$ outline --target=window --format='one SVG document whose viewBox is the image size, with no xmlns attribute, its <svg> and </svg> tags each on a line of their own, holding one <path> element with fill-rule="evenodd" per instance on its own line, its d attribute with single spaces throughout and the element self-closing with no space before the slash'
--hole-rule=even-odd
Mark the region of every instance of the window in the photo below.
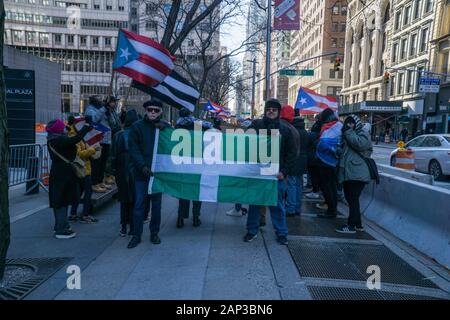
<svg viewBox="0 0 450 320">
<path fill-rule="evenodd" d="M 428 37 L 429 30 L 428 28 L 424 28 L 421 32 L 420 49 L 419 47 L 420 52 L 422 52 L 426 51 L 427 47 Z"/>
<path fill-rule="evenodd" d="M 338 43 L 338 47 L 343 48 L 345 47 L 345 38 L 339 38 Z"/>
<path fill-rule="evenodd" d="M 438 138 L 434 136 L 426 136 L 422 144 L 421 143 L 421 147 L 440 147 L 441 145 L 441 144 Z"/>
<path fill-rule="evenodd" d="M 147 15 L 156 13 L 158 10 L 158 5 L 155 3 L 147 3 L 146 6 L 146 13 Z"/>
<path fill-rule="evenodd" d="M 26 42 L 30 44 L 34 44 L 36 41 L 36 33 L 34 32 L 26 32 Z"/>
<path fill-rule="evenodd" d="M 424 69 L 424 67 L 420 67 L 418 68 L 417 69 L 416 87 L 416 91 L 418 91 L 419 87 L 420 78 L 422 77 L 422 73 Z"/>
<path fill-rule="evenodd" d="M 340 30 L 338 31 L 342 32 L 345 32 L 346 30 L 346 23 L 344 22 L 345 23 L 341 23 L 340 26 Z"/>
<path fill-rule="evenodd" d="M 331 38 L 331 47 L 336 48 L 337 46 L 337 40 L 338 42 L 337 38 Z"/>
<path fill-rule="evenodd" d="M 131 27 L 132 32 L 133 32 L 137 33 L 138 31 L 138 26 L 135 24 L 134 23 Z"/>
<path fill-rule="evenodd" d="M 403 73 L 399 73 L 398 80 L 398 87 L 397 94 L 402 94 L 404 89 L 404 75 Z"/>
<path fill-rule="evenodd" d="M 54 37 L 54 44 L 59 45 L 61 45 L 61 41 L 62 39 L 61 34 L 55 34 Z"/>
<path fill-rule="evenodd" d="M 112 5 L 106 5 L 106 10 L 108 11 L 112 11 Z"/>
<path fill-rule="evenodd" d="M 425 136 L 420 136 L 416 138 L 415 138 L 406 144 L 406 147 L 417 147 L 421 145 L 425 138 Z"/>
<path fill-rule="evenodd" d="M 336 5 L 332 7 L 332 14 L 335 15 L 339 15 L 339 7 L 340 6 Z"/>
<path fill-rule="evenodd" d="M 333 22 L 332 25 L 332 32 L 338 32 L 338 28 L 339 24 L 338 22 Z"/>
<path fill-rule="evenodd" d="M 347 6 L 342 6 L 341 9 L 341 15 L 346 16 L 347 14 Z"/>
<path fill-rule="evenodd" d="M 414 75 L 413 71 L 409 70 L 408 69 L 407 76 L 407 93 L 411 93 L 413 91 L 414 81 Z"/>
<path fill-rule="evenodd" d="M 50 4 L 50 0 L 42 0 L 42 5 L 47 6 L 51 5 Z"/>
<path fill-rule="evenodd" d="M 99 38 L 98 36 L 94 36 L 93 38 L 92 36 L 92 45 L 96 47 L 99 45 Z"/>
<path fill-rule="evenodd" d="M 413 34 L 412 36 L 411 34 L 410 47 L 409 55 L 412 56 L 416 54 L 417 46 L 417 34 Z"/>
<path fill-rule="evenodd" d="M 39 37 L 40 41 L 40 45 L 41 44 L 47 45 L 49 42 L 49 34 L 47 33 L 40 33 Z"/>
<path fill-rule="evenodd" d="M 188 39 L 188 46 L 193 47 L 194 45 L 194 40 L 192 39 Z"/>
<path fill-rule="evenodd" d="M 411 6 L 407 6 L 405 9 L 405 11 L 403 25 L 406 25 L 410 23 L 411 13 Z"/>
<path fill-rule="evenodd" d="M 416 0 L 414 4 L 414 13 L 413 17 L 415 17 L 412 19 L 418 19 L 420 16 L 420 10 L 422 2 L 422 0 Z"/>
<path fill-rule="evenodd" d="M 401 11 L 400 11 L 396 13 L 395 18 L 395 30 L 399 30 L 400 28 L 401 15 Z"/>
<path fill-rule="evenodd" d="M 24 33 L 25 32 L 21 31 L 14 30 L 13 33 L 13 41 L 16 42 L 22 42 L 24 39 Z"/>
<path fill-rule="evenodd" d="M 396 62 L 397 61 L 398 53 L 398 43 L 394 43 L 393 45 L 392 54 L 392 62 Z"/>
<path fill-rule="evenodd" d="M 424 13 L 428 13 L 432 11 L 433 5 L 433 0 L 424 0 L 426 1 L 425 4 Z"/>
<path fill-rule="evenodd" d="M 74 44 L 74 35 L 67 35 L 67 44 L 73 46 Z"/>
<path fill-rule="evenodd" d="M 395 80 L 395 76 L 391 76 L 390 79 L 390 96 L 394 96 L 395 92 L 395 85 L 396 81 Z"/>
<path fill-rule="evenodd" d="M 110 47 L 111 47 L 111 37 L 105 37 L 105 46 Z"/>
<path fill-rule="evenodd" d="M 149 21 L 147 22 L 146 23 L 146 27 L 145 27 L 147 31 L 152 31 L 157 29 L 157 23 L 154 21 Z"/>
<path fill-rule="evenodd" d="M 335 79 L 335 73 L 336 73 L 334 69 L 330 69 L 329 72 L 329 78 L 331 79 Z"/>
<path fill-rule="evenodd" d="M 87 36 L 80 36 L 80 43 L 82 46 L 86 46 L 87 44 Z"/>
<path fill-rule="evenodd" d="M 96 10 L 100 10 L 100 5 L 98 4 L 94 4 L 94 9 Z"/>
<path fill-rule="evenodd" d="M 132 9 L 131 7 L 131 14 L 133 17 L 137 16 L 137 8 L 133 7 Z"/>
<path fill-rule="evenodd" d="M 400 59 L 405 59 L 407 54 L 407 39 L 402 39 L 401 44 L 401 50 Z"/>
</svg>

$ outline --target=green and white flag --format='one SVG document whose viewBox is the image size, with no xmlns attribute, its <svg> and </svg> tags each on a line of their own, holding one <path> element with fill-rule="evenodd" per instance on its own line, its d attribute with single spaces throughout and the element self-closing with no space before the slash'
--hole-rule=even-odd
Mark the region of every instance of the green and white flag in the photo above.
<svg viewBox="0 0 450 320">
<path fill-rule="evenodd" d="M 277 204 L 277 176 L 279 169 L 279 153 L 280 137 L 277 133 L 273 135 L 259 135 L 240 132 L 228 131 L 224 134 L 216 130 L 208 130 L 204 132 L 200 130 L 189 131 L 184 129 L 177 129 L 167 128 L 162 131 L 157 129 L 152 167 L 153 176 L 150 180 L 149 187 L 149 193 L 166 193 L 178 198 L 211 202 L 236 203 L 272 206 Z"/>
</svg>

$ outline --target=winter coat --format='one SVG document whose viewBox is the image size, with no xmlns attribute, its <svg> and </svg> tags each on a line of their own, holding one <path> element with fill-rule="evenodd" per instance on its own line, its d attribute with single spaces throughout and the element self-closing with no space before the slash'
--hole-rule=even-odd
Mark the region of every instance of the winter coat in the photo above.
<svg viewBox="0 0 450 320">
<path fill-rule="evenodd" d="M 161 120 L 150 121 L 145 114 L 143 119 L 136 122 L 131 127 L 129 135 L 129 152 L 136 180 L 148 180 L 148 177 L 145 176 L 142 171 L 145 166 L 151 171 L 153 156 L 153 152 L 155 140 L 155 134 L 157 127 L 170 127 L 170 124 Z"/>
<path fill-rule="evenodd" d="M 264 129 L 270 130 L 271 129 L 279 129 L 281 135 L 280 152 L 280 172 L 285 176 L 292 175 L 296 175 L 296 163 L 299 147 L 294 134 L 295 128 L 286 121 L 278 119 L 276 120 L 271 120 L 264 118 L 254 120 L 248 129 L 254 129 L 259 135 L 259 130 Z"/>
<path fill-rule="evenodd" d="M 319 162 L 319 160 L 316 155 L 317 147 L 318 142 L 319 142 L 321 123 L 317 121 L 316 121 L 308 134 L 307 158 L 307 162 L 308 166 L 317 166 Z"/>
<path fill-rule="evenodd" d="M 95 148 L 90 147 L 82 140 L 76 144 L 77 150 L 77 154 L 85 163 L 85 171 L 86 175 L 91 175 L 91 161 L 90 163 L 91 158 L 96 152 Z M 69 126 L 68 136 L 71 137 L 78 135 L 75 129 L 74 126 Z"/>
<path fill-rule="evenodd" d="M 50 147 L 48 149 L 50 157 L 52 161 L 51 164 L 49 180 L 49 207 L 57 209 L 68 206 L 78 201 L 79 195 L 79 186 L 78 179 L 70 164 L 67 163 L 52 151 Z M 76 144 L 80 142 L 89 129 L 85 126 L 77 135 L 70 137 L 64 134 L 49 134 L 47 138 L 47 144 L 53 148 L 68 161 L 72 161 L 75 159 L 77 152 Z"/>
<path fill-rule="evenodd" d="M 135 198 L 134 197 L 135 184 L 134 173 L 129 153 L 129 134 L 133 123 L 137 121 L 137 117 L 136 113 L 128 112 L 124 120 L 124 129 L 118 132 L 114 135 L 111 153 L 111 166 L 115 177 L 118 190 L 118 201 L 124 203 L 133 203 Z"/>
<path fill-rule="evenodd" d="M 111 129 L 110 124 L 107 113 L 107 109 L 104 107 L 95 107 L 95 106 L 91 104 L 89 105 L 88 105 L 85 112 L 85 116 L 89 116 L 92 117 L 92 121 L 96 124 L 100 124 L 108 128 Z M 101 142 L 101 144 L 109 144 L 109 146 L 112 142 L 112 134 L 111 130 L 105 132 L 104 137 Z"/>
<path fill-rule="evenodd" d="M 348 128 L 343 134 L 342 142 L 338 150 L 339 159 L 338 170 L 338 182 L 340 183 L 351 180 L 362 181 L 368 183 L 371 179 L 368 167 L 366 163 L 353 149 L 357 150 L 365 157 L 370 157 L 372 153 L 373 149 L 369 134 L 367 131 L 361 129 L 357 131 Z"/>
<path fill-rule="evenodd" d="M 307 171 L 308 149 L 309 139 L 308 134 L 305 128 L 304 122 L 299 119 L 294 119 L 293 124 L 293 125 L 296 129 L 299 135 L 299 153 L 298 158 L 296 162 L 296 175 L 302 175 L 306 173 Z"/>
</svg>

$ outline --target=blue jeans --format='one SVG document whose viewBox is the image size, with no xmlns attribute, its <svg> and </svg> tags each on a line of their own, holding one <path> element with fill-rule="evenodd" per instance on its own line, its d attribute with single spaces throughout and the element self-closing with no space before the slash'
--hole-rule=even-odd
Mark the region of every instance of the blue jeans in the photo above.
<svg viewBox="0 0 450 320">
<path fill-rule="evenodd" d="M 83 216 L 87 216 L 90 215 L 92 207 L 91 207 L 92 185 L 92 180 L 90 174 L 89 176 L 85 176 L 84 178 L 79 179 L 80 185 L 81 186 L 80 195 L 76 203 L 72 204 L 71 209 L 71 215 L 77 215 L 77 211 L 79 203 L 81 199 L 81 194 L 84 190 L 83 205 Z"/>
<path fill-rule="evenodd" d="M 67 215 L 68 207 L 66 206 L 67 207 L 55 208 L 53 209 L 55 220 L 54 230 L 57 234 L 61 234 L 69 230 L 70 226 L 67 219 Z"/>
<path fill-rule="evenodd" d="M 141 238 L 143 231 L 143 224 L 145 213 L 145 205 L 148 193 L 148 180 L 135 180 L 135 205 L 133 215 L 133 235 Z M 151 218 L 149 226 L 151 234 L 156 234 L 159 232 L 161 220 L 161 211 L 162 193 L 158 193 L 150 195 L 151 199 L 152 208 L 151 209 Z"/>
<path fill-rule="evenodd" d="M 300 176 L 288 176 L 287 181 L 287 191 L 286 208 L 286 212 L 290 214 L 301 213 L 302 201 L 303 178 L 301 174 Z"/>
<path fill-rule="evenodd" d="M 288 232 L 286 221 L 286 214 L 284 206 L 284 195 L 287 188 L 285 181 L 278 181 L 278 197 L 277 206 L 269 206 L 273 226 L 278 237 L 279 236 L 287 236 Z M 259 210 L 260 206 L 258 205 L 250 205 L 249 207 L 247 221 L 247 231 L 252 234 L 257 234 L 259 229 L 259 224 L 260 214 Z"/>
</svg>

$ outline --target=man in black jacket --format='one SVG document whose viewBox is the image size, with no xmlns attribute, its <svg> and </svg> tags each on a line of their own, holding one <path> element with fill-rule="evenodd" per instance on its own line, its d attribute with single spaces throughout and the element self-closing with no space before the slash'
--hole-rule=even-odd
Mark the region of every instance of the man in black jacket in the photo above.
<svg viewBox="0 0 450 320">
<path fill-rule="evenodd" d="M 151 171 L 156 132 L 157 128 L 161 130 L 170 125 L 161 120 L 162 110 L 162 102 L 153 99 L 143 104 L 143 107 L 147 110 L 143 119 L 136 122 L 131 128 L 129 135 L 129 153 L 134 170 L 135 186 L 135 203 L 133 217 L 133 236 L 128 245 L 128 248 L 134 248 L 140 243 L 143 230 L 143 224 L 146 198 L 148 193 L 149 178 L 154 174 Z M 151 194 L 152 210 L 150 225 L 150 241 L 155 244 L 160 244 L 161 241 L 158 235 L 161 219 L 161 207 L 162 193 Z"/>
<path fill-rule="evenodd" d="M 286 122 L 280 120 L 280 115 L 281 105 L 279 101 L 275 99 L 266 100 L 264 115 L 263 119 L 254 120 L 248 129 L 254 129 L 258 135 L 260 130 L 266 129 L 270 135 L 270 129 L 279 130 L 281 135 L 280 152 L 280 171 L 277 176 L 278 180 L 278 202 L 276 206 L 269 207 L 273 226 L 276 232 L 278 242 L 283 245 L 287 245 L 287 237 L 288 231 L 286 223 L 286 214 L 284 204 L 284 195 L 286 191 L 286 177 L 295 173 L 295 162 L 297 158 L 297 152 L 298 148 L 293 137 L 291 129 Z M 257 237 L 257 233 L 259 229 L 259 210 L 260 206 L 256 205 L 249 205 L 247 221 L 247 233 L 244 237 L 244 242 L 249 242 L 253 240 Z"/>
</svg>

